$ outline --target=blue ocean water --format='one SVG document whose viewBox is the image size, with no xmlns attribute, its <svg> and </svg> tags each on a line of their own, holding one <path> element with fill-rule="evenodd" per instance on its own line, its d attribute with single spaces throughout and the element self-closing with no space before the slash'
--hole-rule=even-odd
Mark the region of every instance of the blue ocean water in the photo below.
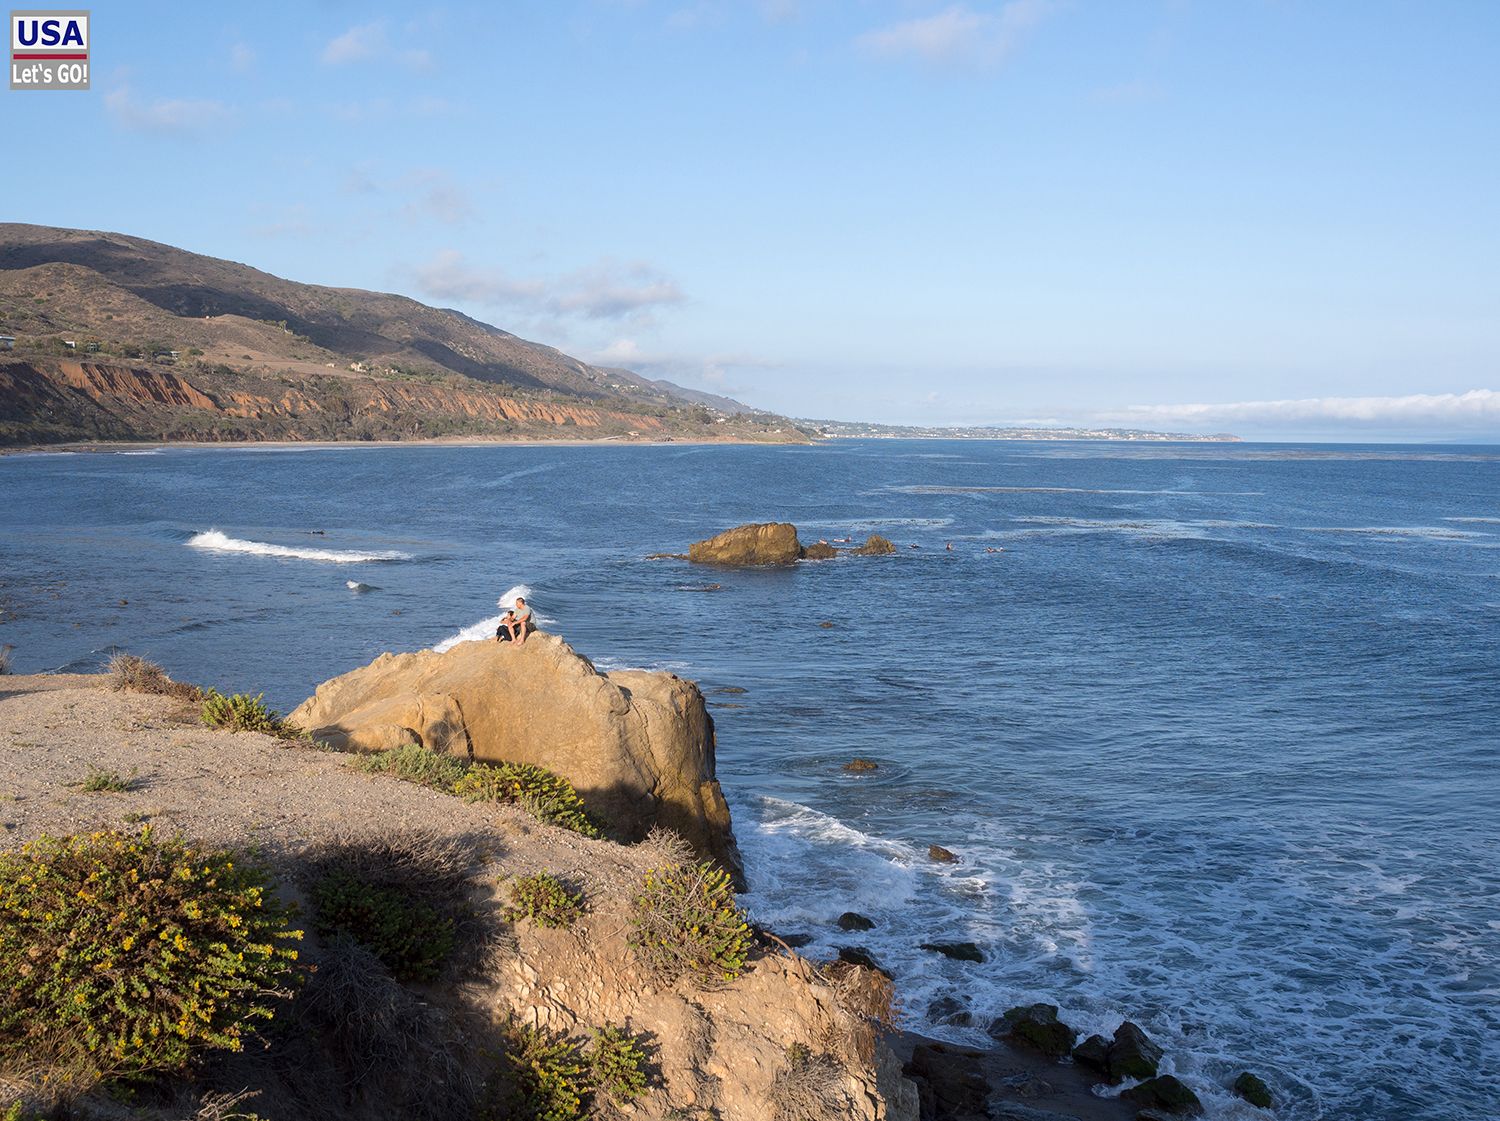
<svg viewBox="0 0 1500 1121">
<path fill-rule="evenodd" d="M 544 620 L 602 667 L 659 666 L 700 681 L 716 706 L 721 771 L 749 868 L 752 911 L 779 930 L 814 935 L 813 953 L 861 943 L 898 974 L 909 1023 L 961 1040 L 983 1033 L 926 1022 L 929 1002 L 950 995 L 970 1005 L 978 1025 L 1014 1003 L 1050 999 L 1084 1029 L 1111 1029 L 1125 1015 L 1145 1025 L 1219 1118 L 1257 1116 L 1220 1088 L 1246 1067 L 1270 1081 L 1289 1119 L 1440 1121 L 1500 1116 L 1500 448 L 847 441 L 816 447 L 453 447 L 196 450 L 0 458 L 0 643 L 14 644 L 16 671 L 94 667 L 116 647 L 153 657 L 181 677 L 294 705 L 320 681 L 390 650 L 429 647 L 493 616 L 498 595 L 524 583 Z M 885 533 L 901 545 L 897 556 L 803 564 L 777 571 L 715 571 L 645 558 L 742 521 L 794 520 L 806 541 Z M 917 947 L 930 939 L 977 941 L 986 963 L 951 962 Z M 870 915 L 874 931 L 845 935 L 833 922 L 846 909 Z M 854 755 L 877 759 L 880 770 L 858 777 L 840 769 Z M 953 866 L 927 861 L 930 842 L 961 854 Z"/>
</svg>

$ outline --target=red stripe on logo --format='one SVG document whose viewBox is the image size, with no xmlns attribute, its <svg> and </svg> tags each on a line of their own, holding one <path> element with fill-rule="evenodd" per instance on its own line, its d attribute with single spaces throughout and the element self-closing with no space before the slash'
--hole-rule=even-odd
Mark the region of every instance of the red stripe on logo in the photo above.
<svg viewBox="0 0 1500 1121">
<path fill-rule="evenodd" d="M 88 61 L 88 54 L 29 53 L 13 52 L 12 56 L 13 60 L 75 60 Z"/>
</svg>

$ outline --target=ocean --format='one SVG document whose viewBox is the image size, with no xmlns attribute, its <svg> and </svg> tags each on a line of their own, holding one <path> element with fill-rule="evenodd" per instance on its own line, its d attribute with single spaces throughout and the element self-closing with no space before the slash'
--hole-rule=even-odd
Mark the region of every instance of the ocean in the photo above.
<svg viewBox="0 0 1500 1121">
<path fill-rule="evenodd" d="M 1500 447 L 842 441 L 814 447 L 385 447 L 189 449 L 0 457 L 0 643 L 13 644 L 16 672 L 95 669 L 118 648 L 151 657 L 179 677 L 293 707 L 319 682 L 389 651 L 418 649 L 489 629 L 501 595 L 526 586 L 541 619 L 600 666 L 668 669 L 702 684 L 718 724 L 719 766 L 750 877 L 749 910 L 778 932 L 811 935 L 814 956 L 861 945 L 897 975 L 906 1023 L 935 1035 L 977 1044 L 988 1021 L 1011 1005 L 1046 999 L 1086 1032 L 1138 1021 L 1219 1118 L 1261 1117 L 1221 1088 L 1244 1068 L 1269 1081 L 1289 1121 L 1461 1121 L 1500 1115 Z M 885 533 L 898 553 L 758 570 L 714 570 L 647 558 L 744 521 L 795 521 L 805 542 Z M 975 941 L 986 962 L 952 961 L 918 947 L 929 941 Z M 929 1006 L 948 996 L 970 1009 L 971 1027 L 933 1022 Z M 846 934 L 835 922 L 847 910 L 870 917 L 874 930 Z M 953 865 L 928 860 L 930 843 L 959 854 Z M 861 776 L 841 769 L 854 756 L 880 764 Z"/>
</svg>

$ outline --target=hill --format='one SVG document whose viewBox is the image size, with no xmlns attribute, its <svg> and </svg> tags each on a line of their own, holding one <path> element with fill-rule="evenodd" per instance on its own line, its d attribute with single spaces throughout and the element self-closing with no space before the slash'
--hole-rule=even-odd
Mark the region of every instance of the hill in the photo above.
<svg viewBox="0 0 1500 1121">
<path fill-rule="evenodd" d="M 95 439 L 394 439 L 451 436 L 627 436 L 799 440 L 807 437 L 785 418 L 623 370 L 598 367 L 454 311 L 393 294 L 297 283 L 245 266 L 123 234 L 0 223 L 0 334 L 16 338 L 0 369 L 0 443 Z"/>
</svg>

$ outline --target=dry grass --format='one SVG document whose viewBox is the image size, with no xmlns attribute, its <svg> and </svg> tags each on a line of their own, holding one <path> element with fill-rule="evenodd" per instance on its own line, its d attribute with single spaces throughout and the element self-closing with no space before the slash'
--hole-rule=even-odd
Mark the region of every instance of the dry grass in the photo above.
<svg viewBox="0 0 1500 1121">
<path fill-rule="evenodd" d="M 448 1017 L 398 984 L 376 956 L 350 938 L 333 938 L 323 947 L 316 970 L 294 1005 L 300 1023 L 315 1032 L 351 1094 L 382 1105 L 390 1115 L 420 1121 L 446 1121 L 450 1118 L 470 1116 L 479 1090 L 476 1073 L 481 1065 L 472 1061 L 457 1030 Z"/>
<path fill-rule="evenodd" d="M 787 1051 L 787 1064 L 776 1076 L 771 1095 L 772 1121 L 835 1121 L 848 1115 L 847 1102 L 840 1088 L 842 1068 L 828 1055 L 814 1055 L 806 1047 L 794 1046 Z"/>
<path fill-rule="evenodd" d="M 126 691 L 171 697 L 192 703 L 199 703 L 203 695 L 196 686 L 175 681 L 158 665 L 142 657 L 122 652 L 112 656 L 107 668 L 112 688 L 118 691 Z"/>
<path fill-rule="evenodd" d="M 894 981 L 877 971 L 847 962 L 836 960 L 817 967 L 819 972 L 834 990 L 841 1006 L 853 1015 L 872 1022 L 887 1030 L 897 1030 L 899 1014 Z"/>
</svg>

